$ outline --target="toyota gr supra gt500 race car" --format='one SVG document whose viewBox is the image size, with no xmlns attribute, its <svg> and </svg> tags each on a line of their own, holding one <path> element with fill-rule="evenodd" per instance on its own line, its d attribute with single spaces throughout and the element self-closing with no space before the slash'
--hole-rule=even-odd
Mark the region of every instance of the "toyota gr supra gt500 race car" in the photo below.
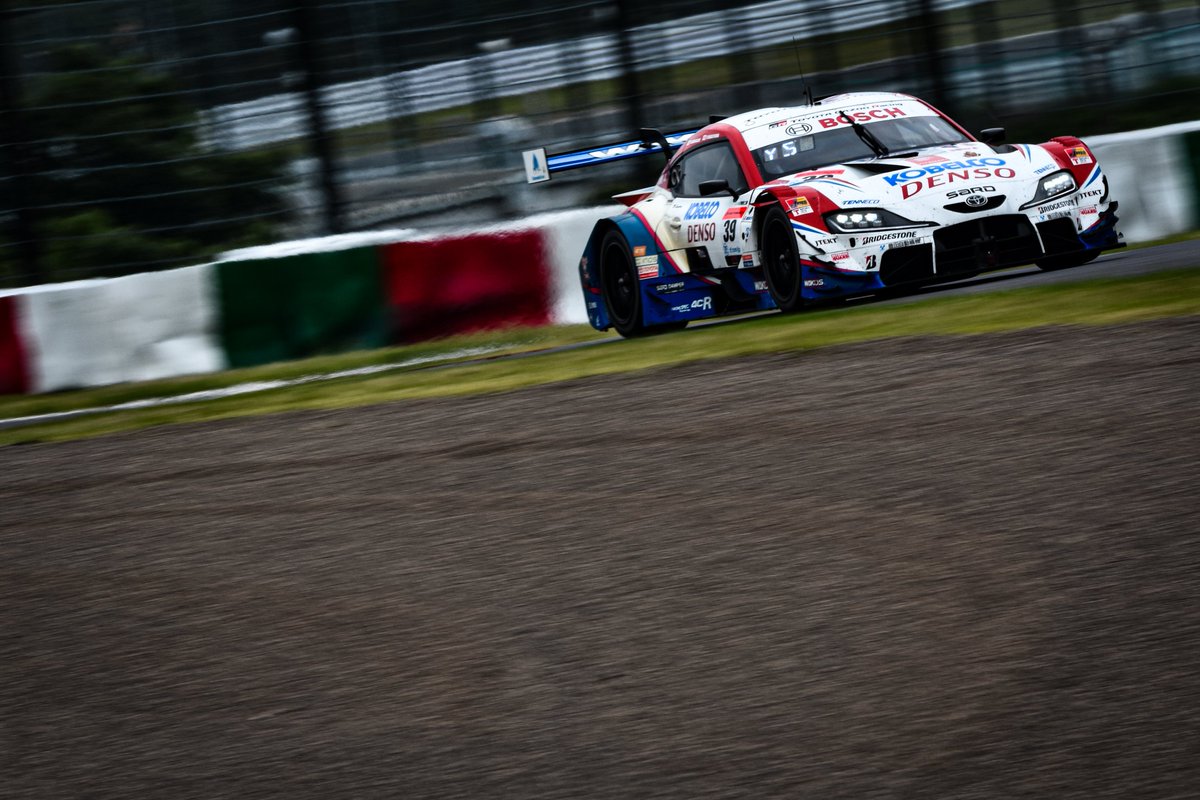
<svg viewBox="0 0 1200 800">
<path fill-rule="evenodd" d="M 1108 184 L 1091 150 L 1079 138 L 1058 137 L 1038 145 L 1005 144 L 1003 128 L 986 129 L 977 138 L 922 99 L 896 93 L 847 93 L 791 108 L 767 108 L 717 120 L 703 128 L 665 135 L 649 128 L 641 131 L 642 140 L 552 155 L 540 150 L 524 153 L 529 181 L 548 180 L 552 172 L 616 160 L 654 151 L 668 154 L 669 161 L 655 186 L 617 196 L 629 210 L 596 223 L 578 266 L 590 322 L 599 331 L 613 327 L 623 336 L 681 327 L 691 320 L 775 308 L 790 312 L 820 301 L 908 288 L 1031 263 L 1050 270 L 1085 264 L 1107 249 L 1124 246 Z"/>
</svg>

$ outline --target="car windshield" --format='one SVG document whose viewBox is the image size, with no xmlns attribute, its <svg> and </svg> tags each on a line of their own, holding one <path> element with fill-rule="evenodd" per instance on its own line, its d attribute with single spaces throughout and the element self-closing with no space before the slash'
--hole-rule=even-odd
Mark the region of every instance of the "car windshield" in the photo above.
<svg viewBox="0 0 1200 800">
<path fill-rule="evenodd" d="M 849 124 L 840 127 L 782 140 L 752 151 L 756 163 L 765 181 L 784 176 L 829 165 L 868 158 L 874 158 L 878 156 Z M 970 141 L 943 118 L 932 116 L 874 121 L 867 126 L 881 144 L 893 154 L 939 145 Z"/>
</svg>

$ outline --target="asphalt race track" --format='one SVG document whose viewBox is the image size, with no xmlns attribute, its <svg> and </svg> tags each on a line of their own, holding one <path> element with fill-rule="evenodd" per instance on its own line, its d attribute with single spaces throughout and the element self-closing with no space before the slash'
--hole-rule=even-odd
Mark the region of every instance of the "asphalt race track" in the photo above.
<svg viewBox="0 0 1200 800">
<path fill-rule="evenodd" d="M 973 279 L 943 286 L 932 287 L 916 297 L 923 297 L 929 294 L 961 294 L 1005 290 L 1052 283 L 1074 282 L 1098 277 L 1111 278 L 1132 277 L 1164 270 L 1200 268 L 1200 240 L 1191 240 L 1176 243 L 1136 249 L 1122 249 L 1103 254 L 1098 260 L 1079 268 L 1047 272 L 1031 266 L 997 273 L 988 273 Z M 908 302 L 914 298 L 904 298 L 900 302 Z"/>
<path fill-rule="evenodd" d="M 1098 329 L 1051 328 L 971 338 L 917 338 L 583 380 L 494 396 L 290 414 L 142 431 L 76 443 L 5 447 L 0 483 L 0 792 L 11 798 L 659 798 L 1189 798 L 1200 784 L 1200 617 L 1199 317 Z"/>
<path fill-rule="evenodd" d="M 971 279 L 929 287 L 909 295 L 892 298 L 863 297 L 854 299 L 849 305 L 877 305 L 913 302 L 936 296 L 981 293 L 1044 284 L 1081 281 L 1099 277 L 1131 277 L 1171 269 L 1192 269 L 1200 267 L 1200 241 L 1188 241 L 1133 251 L 1115 251 L 1082 268 L 1049 273 L 1032 266 L 988 274 Z M 0 429 L 26 426 L 37 423 L 121 410 L 123 405 L 80 409 L 34 416 L 0 419 Z M 612 338 L 547 349 L 538 353 L 548 353 L 616 343 L 622 340 L 614 334 Z M 176 401 L 197 402 L 203 400 L 193 395 L 163 398 L 158 402 L 150 400 L 139 401 L 140 406 L 165 405 Z M 234 392 L 258 391 L 275 386 L 265 382 L 257 382 L 254 386 L 246 385 L 233 387 Z M 694 325 L 712 325 L 735 324 L 743 318 L 699 322 Z M 301 382 L 337 378 L 341 373 L 330 373 L 326 375 L 305 377 Z M 488 356 L 490 360 L 536 357 L 537 353 L 498 357 Z M 220 391 L 206 392 L 209 400 L 227 394 Z M 438 364 L 428 368 L 441 368 Z"/>
</svg>

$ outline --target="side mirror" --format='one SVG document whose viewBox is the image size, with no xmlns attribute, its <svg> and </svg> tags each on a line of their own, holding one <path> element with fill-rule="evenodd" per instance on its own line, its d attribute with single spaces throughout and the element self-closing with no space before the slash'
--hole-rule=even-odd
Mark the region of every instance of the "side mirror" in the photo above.
<svg viewBox="0 0 1200 800">
<path fill-rule="evenodd" d="M 985 144 L 992 145 L 1004 144 L 1006 137 L 1006 129 L 1002 127 L 982 129 L 979 135 L 979 140 Z"/>
<path fill-rule="evenodd" d="M 700 195 L 704 197 L 720 194 L 727 194 L 736 198 L 737 195 L 731 188 L 726 179 L 714 179 L 700 182 L 699 187 Z"/>
</svg>

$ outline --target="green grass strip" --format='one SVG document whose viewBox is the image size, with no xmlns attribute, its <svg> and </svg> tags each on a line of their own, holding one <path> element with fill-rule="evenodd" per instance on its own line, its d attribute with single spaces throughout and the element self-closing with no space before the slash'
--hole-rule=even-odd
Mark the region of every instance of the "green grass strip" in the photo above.
<svg viewBox="0 0 1200 800">
<path fill-rule="evenodd" d="M 806 350 L 842 344 L 890 338 L 935 335 L 969 335 L 1054 325 L 1100 326 L 1200 314 L 1200 270 L 1180 270 L 1139 277 L 1048 285 L 984 294 L 933 298 L 915 303 L 837 308 L 788 316 L 770 314 L 653 337 L 514 360 L 486 361 L 436 369 L 410 369 L 314 383 L 199 403 L 109 413 L 0 431 L 0 445 L 73 439 L 145 427 L 305 409 L 341 408 L 408 399 L 433 398 L 509 391 L 542 384 L 714 359 Z M 284 365 L 133 386 L 74 392 L 47 398 L 19 398 L 0 401 L 0 418 L 116 403 L 276 377 L 299 376 L 369 364 L 390 363 L 462 347 L 497 346 L 509 353 L 596 339 L 599 335 L 580 325 L 455 339 L 435 344 L 316 359 Z"/>
</svg>

